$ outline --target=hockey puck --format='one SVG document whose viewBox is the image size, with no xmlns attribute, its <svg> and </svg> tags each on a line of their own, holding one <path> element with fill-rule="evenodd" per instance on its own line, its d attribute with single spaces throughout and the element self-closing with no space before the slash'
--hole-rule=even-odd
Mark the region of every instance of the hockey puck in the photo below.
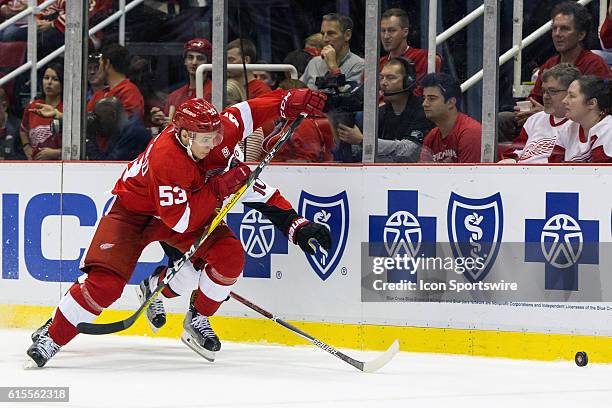
<svg viewBox="0 0 612 408">
<path fill-rule="evenodd" d="M 580 351 L 582 352 L 577 352 L 575 356 L 575 362 L 577 366 L 582 367 L 587 365 L 588 363 L 588 357 L 586 352 L 584 352 Z"/>
</svg>

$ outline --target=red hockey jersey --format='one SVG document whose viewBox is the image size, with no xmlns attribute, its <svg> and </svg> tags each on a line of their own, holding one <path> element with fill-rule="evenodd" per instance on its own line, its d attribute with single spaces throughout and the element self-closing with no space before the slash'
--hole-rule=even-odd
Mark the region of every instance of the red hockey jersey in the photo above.
<svg viewBox="0 0 612 408">
<path fill-rule="evenodd" d="M 220 204 L 215 195 L 206 183 L 207 177 L 223 171 L 234 152 L 234 147 L 263 123 L 279 116 L 279 105 L 284 92 L 280 90 L 267 94 L 263 97 L 239 103 L 225 110 L 221 115 L 224 134 L 223 142 L 212 150 L 207 157 L 197 162 L 192 160 L 176 137 L 173 126 L 169 126 L 152 141 L 141 155 L 129 164 L 114 187 L 113 192 L 128 210 L 158 217 L 169 227 L 179 233 L 193 231 L 207 224 Z M 263 202 L 283 210 L 291 209 L 290 204 L 275 190 L 258 181 L 245 195 L 243 202 Z"/>
</svg>

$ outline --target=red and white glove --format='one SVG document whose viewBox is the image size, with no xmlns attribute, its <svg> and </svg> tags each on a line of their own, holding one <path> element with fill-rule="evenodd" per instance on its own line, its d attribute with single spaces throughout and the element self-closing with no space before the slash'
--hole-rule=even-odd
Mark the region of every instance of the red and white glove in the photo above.
<svg viewBox="0 0 612 408">
<path fill-rule="evenodd" d="M 321 115 L 327 99 L 327 97 L 324 93 L 304 88 L 305 89 L 292 89 L 288 90 L 282 99 L 280 109 L 281 117 L 291 120 L 296 118 L 303 112 L 312 115 Z"/>
<path fill-rule="evenodd" d="M 251 173 L 251 171 L 249 167 L 243 163 L 239 162 L 237 165 L 226 172 L 212 177 L 208 182 L 208 184 L 219 201 L 221 201 L 237 191 L 246 183 Z"/>
</svg>

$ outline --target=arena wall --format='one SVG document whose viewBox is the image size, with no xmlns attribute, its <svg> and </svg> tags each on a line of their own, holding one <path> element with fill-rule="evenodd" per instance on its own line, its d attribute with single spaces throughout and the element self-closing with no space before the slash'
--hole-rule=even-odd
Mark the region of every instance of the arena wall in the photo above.
<svg viewBox="0 0 612 408">
<path fill-rule="evenodd" d="M 572 359 L 576 351 L 588 349 L 590 361 L 612 362 L 612 303 L 604 303 L 612 297 L 611 214 L 611 166 L 448 166 L 297 166 L 275 165 L 265 170 L 265 182 L 278 187 L 299 212 L 329 225 L 336 244 L 325 259 L 307 259 L 305 254 L 241 203 L 231 212 L 228 222 L 245 245 L 248 263 L 235 291 L 334 346 L 361 349 L 383 349 L 399 337 L 403 350 L 534 359 Z M 577 290 L 548 290 L 544 281 L 551 260 L 527 261 L 523 253 L 514 254 L 517 264 L 504 269 L 533 283 L 533 290 L 542 295 L 541 301 L 521 299 L 493 302 L 489 299 L 461 302 L 362 302 L 362 247 L 383 224 L 387 228 L 397 211 L 408 213 L 420 221 L 418 233 L 441 242 L 452 242 L 452 202 L 477 200 L 497 206 L 494 241 L 517 244 L 520 252 L 535 222 L 545 224 L 557 214 L 572 216 L 582 228 L 580 238 L 596 246 L 596 256 L 575 262 L 579 285 Z M 37 327 L 49 317 L 60 298 L 79 274 L 78 266 L 99 219 L 112 197 L 109 191 L 125 166 L 121 163 L 0 163 L 0 209 L 2 216 L 0 256 L 2 268 L 0 283 L 0 327 Z M 230 300 L 224 304 L 214 322 L 221 338 L 238 341 L 262 341 L 292 345 L 305 343 L 293 334 L 248 311 L 243 305 Z M 135 310 L 138 304 L 133 285 L 128 285 L 121 299 L 99 318 L 105 322 L 123 318 Z M 136 283 L 165 261 L 160 246 L 152 243 L 144 253 L 130 283 Z M 169 323 L 156 335 L 178 338 L 187 299 L 168 301 Z M 152 335 L 143 318 L 125 334 Z M 599 291 L 598 302 L 585 302 L 582 293 Z"/>
</svg>

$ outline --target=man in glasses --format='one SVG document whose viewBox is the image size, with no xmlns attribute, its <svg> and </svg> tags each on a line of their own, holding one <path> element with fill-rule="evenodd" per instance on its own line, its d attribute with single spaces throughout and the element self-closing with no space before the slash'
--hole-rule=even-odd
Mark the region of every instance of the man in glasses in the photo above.
<svg viewBox="0 0 612 408">
<path fill-rule="evenodd" d="M 82 322 L 91 322 L 106 308 L 120 297 L 144 248 L 151 242 L 160 241 L 185 252 L 207 229 L 224 199 L 241 188 L 250 176 L 250 168 L 240 162 L 223 172 L 233 158 L 235 146 L 261 124 L 281 116 L 290 120 L 302 113 L 321 114 L 326 98 L 324 94 L 304 89 L 278 90 L 256 99 L 243 102 L 228 108 L 221 116 L 212 105 L 203 99 L 191 99 L 179 106 L 170 125 L 152 140 L 145 151 L 129 164 L 113 188 L 115 199 L 108 212 L 100 221 L 82 263 L 82 269 L 87 275 L 72 286 L 61 300 L 51 321 L 33 335 L 33 343 L 27 353 L 39 367 L 44 366 L 58 351 L 78 334 L 77 325 Z M 196 288 L 196 294 L 184 321 L 183 342 L 202 356 L 212 361 L 221 344 L 208 320 L 227 298 L 243 269 L 244 255 L 242 244 L 226 224 L 221 223 L 212 233 L 162 292 L 162 296 L 168 298 L 190 293 Z M 243 197 L 244 204 L 261 212 L 306 252 L 314 254 L 316 242 L 324 249 L 330 249 L 331 239 L 328 229 L 299 216 L 278 190 L 258 180 Z M 164 267 L 158 274 L 145 282 L 145 289 L 154 288 L 166 272 Z"/>
<path fill-rule="evenodd" d="M 572 122 L 565 117 L 566 108 L 562 100 L 566 97 L 569 84 L 580 76 L 580 71 L 574 65 L 567 63 L 561 63 L 545 71 L 542 76 L 542 86 L 544 111 L 535 114 L 528 118 L 519 135 L 513 142 L 512 149 L 505 153 L 503 163 L 547 163 L 553 151 L 558 134 Z"/>
</svg>

